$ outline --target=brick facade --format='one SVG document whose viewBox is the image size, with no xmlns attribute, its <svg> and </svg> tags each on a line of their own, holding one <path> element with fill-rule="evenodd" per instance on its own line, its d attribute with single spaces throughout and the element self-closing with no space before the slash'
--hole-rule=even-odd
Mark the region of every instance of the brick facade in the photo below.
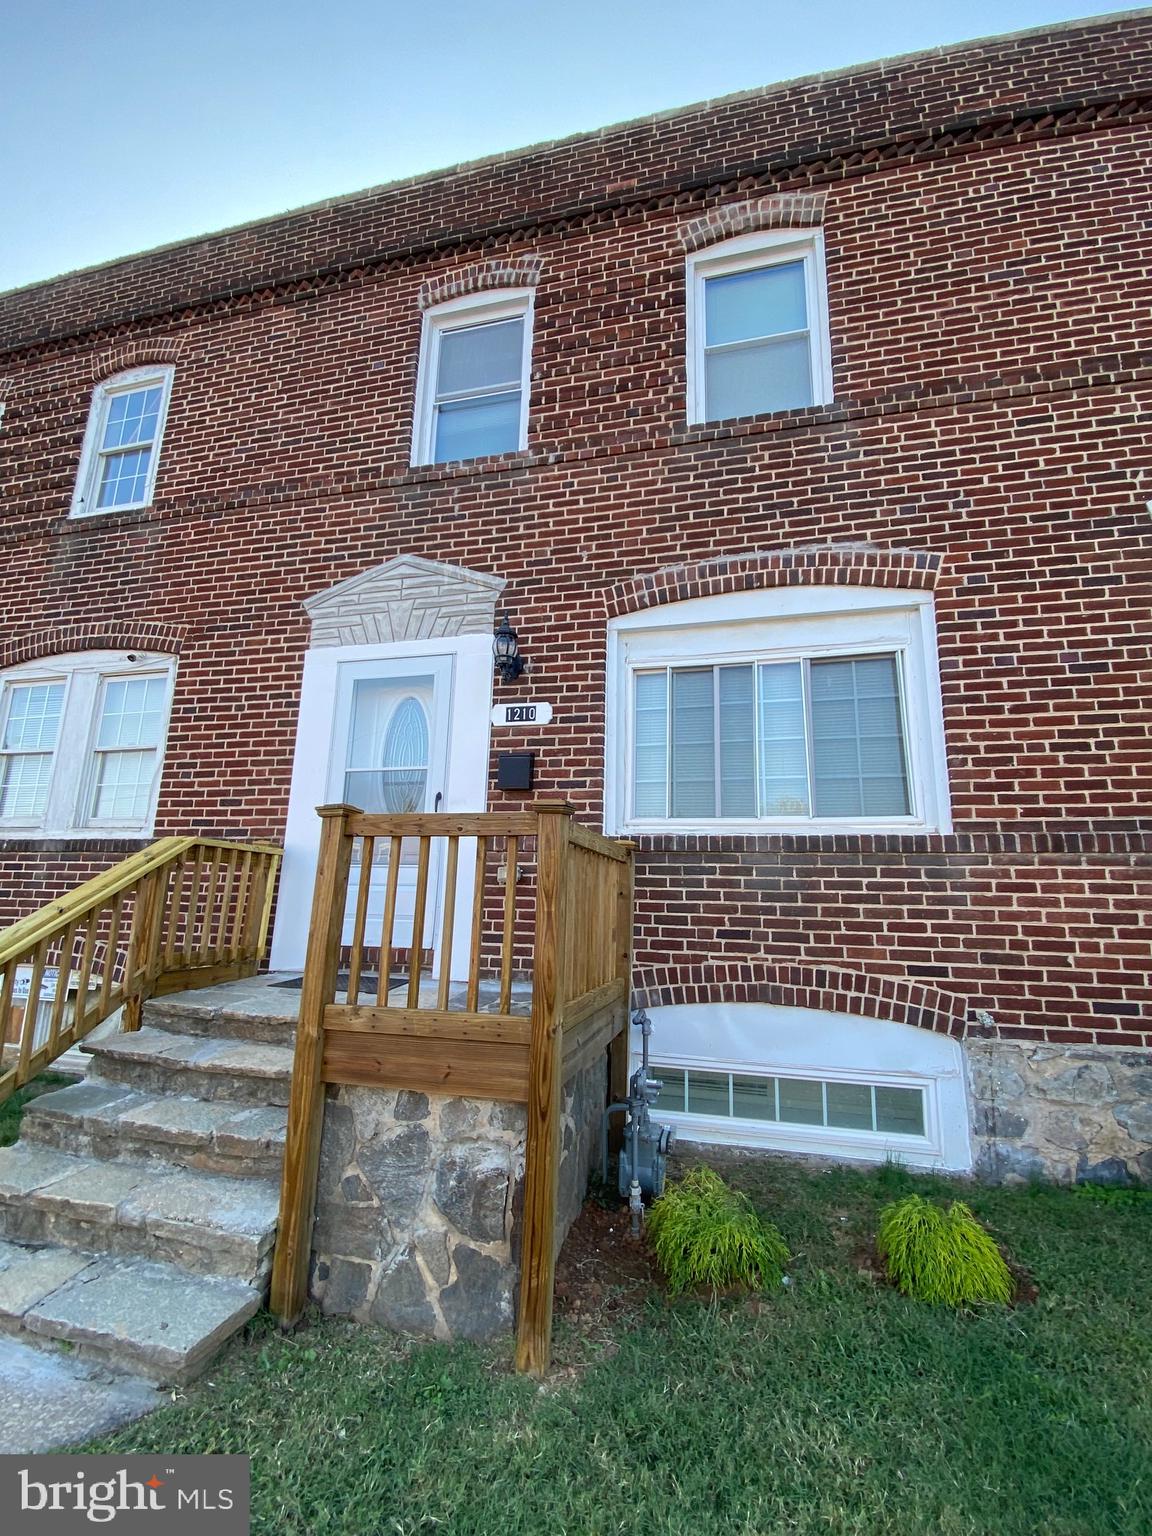
<svg viewBox="0 0 1152 1536">
<path fill-rule="evenodd" d="M 1149 443 L 1139 417 L 1149 392 L 1146 149 L 1152 112 L 1152 17 L 1088 20 L 772 88 L 381 189 L 0 296 L 2 623 L 5 663 L 73 645 L 146 645 L 180 654 L 158 829 L 276 837 L 283 832 L 310 596 L 405 555 L 497 577 L 532 668 L 495 698 L 550 698 L 555 723 L 513 743 L 537 750 L 537 793 L 568 798 L 590 819 L 603 812 L 605 627 L 611 616 L 690 597 L 785 583 L 888 585 L 935 593 L 954 831 L 944 836 L 644 836 L 639 849 L 637 960 L 643 986 L 669 998 L 732 982 L 774 996 L 886 1000 L 914 1021 L 961 1036 L 982 1009 L 1004 1040 L 1152 1047 L 1146 928 L 1152 843 L 1149 809 Z M 740 231 L 819 223 L 826 239 L 835 403 L 691 428 L 685 418 L 685 250 Z M 529 449 L 464 465 L 409 467 L 422 304 L 511 282 L 536 286 Z M 175 362 L 176 374 L 154 505 L 146 511 L 67 520 L 94 379 L 149 361 Z M 9 842 L 0 853 L 11 917 L 117 855 L 108 843 L 42 851 Z"/>
</svg>

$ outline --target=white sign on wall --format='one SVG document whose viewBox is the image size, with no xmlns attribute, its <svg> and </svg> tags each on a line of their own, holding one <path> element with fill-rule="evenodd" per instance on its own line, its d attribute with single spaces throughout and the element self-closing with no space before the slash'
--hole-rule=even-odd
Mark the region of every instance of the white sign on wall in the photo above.
<svg viewBox="0 0 1152 1536">
<path fill-rule="evenodd" d="M 519 702 L 496 706 L 492 711 L 492 723 L 497 726 L 532 725 L 550 724 L 553 716 L 553 706 L 547 702 Z"/>
</svg>

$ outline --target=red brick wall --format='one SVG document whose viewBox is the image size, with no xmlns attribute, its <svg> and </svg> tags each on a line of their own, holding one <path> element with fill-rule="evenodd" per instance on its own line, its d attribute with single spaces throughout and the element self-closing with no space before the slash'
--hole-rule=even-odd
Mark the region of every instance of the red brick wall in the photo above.
<svg viewBox="0 0 1152 1536">
<path fill-rule="evenodd" d="M 1151 1039 L 1146 949 L 1139 936 L 1149 861 L 1149 672 L 1148 435 L 1138 424 L 1148 390 L 1145 166 L 1149 116 L 1136 99 L 1152 58 L 1152 23 L 1138 18 L 1007 40 L 731 102 L 314 211 L 0 298 L 0 373 L 8 406 L 0 431 L 0 631 L 10 659 L 65 646 L 67 636 L 159 635 L 181 656 L 157 830 L 274 836 L 283 831 L 309 595 L 398 554 L 412 553 L 500 574 L 532 670 L 519 691 L 554 701 L 555 724 L 515 742 L 538 749 L 538 786 L 597 818 L 602 810 L 605 624 L 621 602 L 707 590 L 717 558 L 834 541 L 906 550 L 935 583 L 955 833 L 948 837 L 645 838 L 640 849 L 638 963 L 674 990 L 725 964 L 843 970 L 857 987 L 932 987 L 949 1021 L 986 1007 L 1009 1035 L 1129 1044 Z M 824 187 L 836 406 L 689 431 L 684 416 L 684 225 L 707 208 L 812 184 Z M 497 252 L 540 257 L 529 452 L 454 469 L 408 467 L 422 288 Z M 175 360 L 175 383 L 154 509 L 67 522 L 94 378 L 149 356 Z M 73 852 L 0 849 L 0 896 L 13 916 L 117 856 L 99 843 Z M 93 331 L 92 324 L 136 311 L 153 317 Z"/>
</svg>

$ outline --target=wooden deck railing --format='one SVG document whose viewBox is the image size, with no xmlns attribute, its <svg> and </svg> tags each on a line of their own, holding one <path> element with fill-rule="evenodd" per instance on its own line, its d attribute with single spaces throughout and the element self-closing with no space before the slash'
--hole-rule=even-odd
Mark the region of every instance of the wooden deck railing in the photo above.
<svg viewBox="0 0 1152 1536">
<path fill-rule="evenodd" d="M 124 1030 L 139 1029 L 143 1003 L 151 996 L 255 974 L 265 948 L 280 848 L 264 843 L 245 844 L 188 836 L 165 838 L 92 879 L 0 933 L 0 1102 L 8 1097 L 122 1007 Z"/>
<path fill-rule="evenodd" d="M 526 813 L 369 815 L 345 805 L 320 807 L 322 834 L 299 1019 L 271 1305 L 286 1326 L 296 1322 L 305 1305 L 326 1083 L 376 1085 L 524 1102 L 528 1116 L 517 1358 L 518 1369 L 545 1370 L 550 1349 L 562 1083 L 611 1046 L 612 1093 L 621 1097 L 627 1076 L 625 1031 L 631 967 L 632 845 L 612 841 L 575 822 L 567 804 L 539 803 Z M 341 988 L 341 960 L 346 956 L 346 982 Z M 535 881 L 523 879 L 534 862 Z"/>
</svg>

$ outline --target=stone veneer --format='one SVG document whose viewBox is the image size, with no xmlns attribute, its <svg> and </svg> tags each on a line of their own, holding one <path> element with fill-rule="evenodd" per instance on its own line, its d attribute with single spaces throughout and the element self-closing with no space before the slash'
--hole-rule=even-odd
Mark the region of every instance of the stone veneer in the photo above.
<svg viewBox="0 0 1152 1536">
<path fill-rule="evenodd" d="M 314 1231 L 312 1293 L 324 1312 L 437 1338 L 486 1338 L 512 1328 L 515 1314 L 527 1115 L 521 1104 L 375 1088 L 343 1087 L 328 1090 Z M 557 1231 L 557 1248 L 580 1209 L 599 1139 L 600 1117 L 606 1098 L 606 1060 L 601 1059 L 575 1074 L 564 1086 Z"/>
<path fill-rule="evenodd" d="M 996 1182 L 1040 1178 L 1069 1182 L 1123 1183 L 1152 1180 L 1152 1052 L 1084 1046 L 1049 1045 L 990 1040 L 970 1040 L 965 1043 L 972 1107 L 974 1172 Z"/>
</svg>

